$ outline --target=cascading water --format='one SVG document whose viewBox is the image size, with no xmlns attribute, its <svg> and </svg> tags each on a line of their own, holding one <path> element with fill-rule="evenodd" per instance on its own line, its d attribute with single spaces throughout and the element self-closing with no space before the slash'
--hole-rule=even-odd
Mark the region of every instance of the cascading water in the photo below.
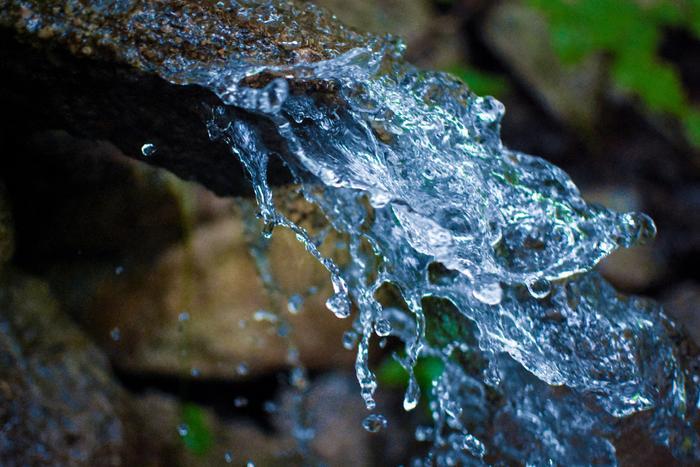
<svg viewBox="0 0 700 467">
<path fill-rule="evenodd" d="M 444 369 L 432 388 L 433 427 L 421 427 L 416 438 L 433 443 L 429 455 L 416 464 L 456 465 L 503 464 L 615 465 L 615 441 L 631 431 L 642 431 L 683 461 L 700 461 L 697 435 L 693 427 L 699 409 L 697 359 L 683 350 L 675 326 L 654 302 L 619 296 L 592 268 L 606 255 L 654 237 L 654 223 L 642 213 L 617 213 L 585 203 L 566 173 L 541 159 L 507 149 L 500 141 L 499 128 L 504 109 L 497 100 L 476 96 L 448 74 L 418 70 L 402 60 L 403 44 L 396 39 L 356 33 L 337 24 L 318 8 L 285 0 L 227 0 L 195 7 L 181 2 L 105 1 L 93 2 L 84 21 L 72 21 L 50 5 L 38 3 L 39 16 L 21 1 L 13 1 L 28 32 L 50 30 L 55 37 L 84 40 L 97 32 L 98 40 L 75 49 L 93 51 L 92 45 L 109 48 L 125 62 L 179 84 L 196 84 L 217 93 L 222 104 L 212 110 L 208 128 L 210 138 L 224 140 L 249 173 L 266 237 L 276 228 L 291 229 L 314 257 L 328 269 L 334 290 L 326 305 L 336 316 L 355 320 L 343 345 L 357 347 L 356 372 L 366 407 L 373 412 L 377 382 L 368 360 L 371 339 L 398 339 L 406 350 L 395 355 L 409 374 L 403 408 L 413 410 L 421 397 L 414 369 L 420 355 L 439 359 Z M 286 164 L 302 196 L 321 211 L 325 224 L 310 232 L 278 210 L 266 178 L 269 158 L 278 157 Z M 327 240 L 342 238 L 346 248 L 343 260 L 321 254 Z M 392 428 L 379 413 L 369 413 L 363 426 L 371 432 Z M 296 387 L 303 391 L 305 376 L 291 345 L 290 358 Z M 263 281 L 268 287 L 264 242 L 253 248 Z M 65 11 L 87 8 L 80 0 L 69 0 Z M 388 301 L 382 290 L 390 286 L 401 298 Z M 299 444 L 308 441 L 308 431 L 299 423 Z M 97 17 L 105 21 L 92 29 L 88 19 Z M 290 311 L 298 307 L 299 297 L 290 297 Z M 156 147 L 145 145 L 143 155 L 152 155 Z"/>
<path fill-rule="evenodd" d="M 420 355 L 441 358 L 445 369 L 434 385 L 433 415 L 435 426 L 420 433 L 434 445 L 424 463 L 455 465 L 501 461 L 534 464 L 616 464 L 613 439 L 621 433 L 621 421 L 643 411 L 647 415 L 640 423 L 655 442 L 669 447 L 680 460 L 698 459 L 697 436 L 691 425 L 698 411 L 697 375 L 682 367 L 670 336 L 674 327 L 657 305 L 646 300 L 621 297 L 591 268 L 618 247 L 628 247 L 652 238 L 656 231 L 650 218 L 638 213 L 621 214 L 586 204 L 567 175 L 544 160 L 507 149 L 500 143 L 499 125 L 505 109 L 496 99 L 478 97 L 448 74 L 422 71 L 401 61 L 401 42 L 344 31 L 340 39 L 327 45 L 328 57 L 311 62 L 304 58 L 304 44 L 293 40 L 285 52 L 289 63 L 266 63 L 235 56 L 225 65 L 212 70 L 188 70 L 189 78 L 216 91 L 224 104 L 214 110 L 209 126 L 210 137 L 224 139 L 249 173 L 267 236 L 277 227 L 291 229 L 314 257 L 328 269 L 335 293 L 326 304 L 339 319 L 353 316 L 357 349 L 356 372 L 366 406 L 372 411 L 377 383 L 367 359 L 372 336 L 396 336 L 405 343 L 405 353 L 398 359 L 410 375 L 404 402 L 405 410 L 414 409 L 421 394 L 412 369 Z M 329 225 L 346 238 L 350 260 L 341 265 L 319 253 L 327 229 L 314 236 L 277 211 L 267 180 L 267 163 L 272 156 L 281 157 L 306 199 L 322 210 Z M 229 6 L 236 13 L 280 32 L 296 27 L 278 20 L 296 7 L 286 2 L 245 2 Z M 405 303 L 403 308 L 383 304 L 378 292 L 385 283 L 396 287 Z M 376 413 L 364 421 L 369 432 L 381 430 L 387 422 Z M 266 125 L 232 117 L 231 108 L 244 109 Z M 317 11 L 311 6 L 291 14 L 307 17 Z"/>
</svg>

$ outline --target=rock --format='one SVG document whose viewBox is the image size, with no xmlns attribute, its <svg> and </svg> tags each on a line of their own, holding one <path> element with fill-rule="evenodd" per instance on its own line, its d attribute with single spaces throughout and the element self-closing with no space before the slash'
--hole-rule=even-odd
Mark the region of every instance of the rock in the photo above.
<svg viewBox="0 0 700 467">
<path fill-rule="evenodd" d="M 497 3 L 487 17 L 482 30 L 486 43 L 528 87 L 547 109 L 556 117 L 573 127 L 591 128 L 597 116 L 599 96 L 604 77 L 601 57 L 591 57 L 574 66 L 567 66 L 561 63 L 551 46 L 548 26 L 542 15 L 525 5 L 511 1 Z"/>
<path fill-rule="evenodd" d="M 665 294 L 663 301 L 665 311 L 674 319 L 678 322 L 681 323 L 696 345 L 700 348 L 700 285 L 693 282 L 686 282 L 675 287 Z"/>
<path fill-rule="evenodd" d="M 132 417 L 128 426 L 132 449 L 122 465 L 174 466 L 181 467 L 243 465 L 250 461 L 260 466 L 302 465 L 294 450 L 295 446 L 291 439 L 280 434 L 269 434 L 252 422 L 243 420 L 223 420 L 208 409 L 191 403 L 184 403 L 168 395 L 153 392 L 134 399 Z"/>
<path fill-rule="evenodd" d="M 59 310 L 46 284 L 38 280 L 11 274 L 0 287 L 0 440 L 0 462 L 3 466 L 46 465 L 86 465 L 102 466 L 119 465 L 124 446 L 124 427 L 119 418 L 122 395 L 118 386 L 111 378 L 108 361 Z"/>
<path fill-rule="evenodd" d="M 6 195 L 4 186 L 0 183 L 0 272 L 4 265 L 12 256 L 14 252 L 14 234 L 9 204 Z"/>
<path fill-rule="evenodd" d="M 308 445 L 312 455 L 325 465 L 342 465 L 363 466 L 372 465 L 372 451 L 370 447 L 370 435 L 362 427 L 362 421 L 369 414 L 361 399 L 356 379 L 349 374 L 331 373 L 318 378 L 312 382 L 310 388 L 301 397 L 297 391 L 290 390 L 282 395 L 280 409 L 275 418 L 275 424 L 280 432 L 290 434 L 299 429 L 296 423 L 303 421 L 303 427 L 314 434 Z"/>
<path fill-rule="evenodd" d="M 242 194 L 251 192 L 239 164 L 223 143 L 210 143 L 205 123 L 213 107 L 222 103 L 201 81 L 206 73 L 222 67 L 230 60 L 284 64 L 318 61 L 366 42 L 366 38 L 342 26 L 329 13 L 312 6 L 298 7 L 292 2 L 281 2 L 274 12 L 263 6 L 245 9 L 240 5 L 182 0 L 169 2 L 117 1 L 89 4 L 76 0 L 58 4 L 35 1 L 7 0 L 0 11 L 0 74 L 4 82 L 0 92 L 0 108 L 5 109 L 7 125 L 2 128 L 3 149 L 11 153 L 32 132 L 43 129 L 62 129 L 77 137 L 110 141 L 129 157 L 142 158 L 143 144 L 155 144 L 156 151 L 147 158 L 148 162 L 167 168 L 182 178 L 197 180 L 219 194 Z M 269 125 L 253 113 L 231 108 L 236 117 L 258 126 L 275 147 L 273 132 L 265 131 Z M 286 183 L 289 179 L 279 163 L 272 166 L 272 183 Z M 289 80 L 292 91 L 298 88 L 304 92 L 310 84 Z"/>
<path fill-rule="evenodd" d="M 276 300 L 264 289 L 244 238 L 242 219 L 233 216 L 195 229 L 189 242 L 172 245 L 150 268 L 126 271 L 119 275 L 109 275 L 94 284 L 94 294 L 77 307 L 79 320 L 106 349 L 117 366 L 129 372 L 194 375 L 210 378 L 238 378 L 248 376 L 236 370 L 240 364 L 245 363 L 253 375 L 287 367 L 288 339 L 279 335 L 288 332 L 299 347 L 301 359 L 309 368 L 350 367 L 354 356 L 342 348 L 341 334 L 350 326 L 350 322 L 338 320 L 324 306 L 325 299 L 331 294 L 327 275 L 289 232 L 278 232 L 273 239 L 270 252 L 273 275 L 286 296 L 305 293 L 313 285 L 321 291 L 308 297 L 298 315 L 288 313 L 286 301 Z M 289 320 L 288 328 L 282 320 Z"/>
</svg>

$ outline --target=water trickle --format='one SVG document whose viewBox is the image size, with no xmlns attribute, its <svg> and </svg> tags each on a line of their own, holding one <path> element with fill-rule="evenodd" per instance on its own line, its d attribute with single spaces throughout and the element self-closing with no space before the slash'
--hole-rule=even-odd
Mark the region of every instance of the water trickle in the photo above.
<svg viewBox="0 0 700 467">
<path fill-rule="evenodd" d="M 644 214 L 615 212 L 586 203 L 566 173 L 542 159 L 505 148 L 499 136 L 504 106 L 493 98 L 477 96 L 448 74 L 420 70 L 402 61 L 403 45 L 394 38 L 359 34 L 309 18 L 310 5 L 302 11 L 288 1 L 238 0 L 236 14 L 268 31 L 284 30 L 288 38 L 283 49 L 271 42 L 263 52 L 249 47 L 232 50 L 226 61 L 203 67 L 185 61 L 162 72 L 176 83 L 204 85 L 222 98 L 206 127 L 211 138 L 224 140 L 250 176 L 266 238 L 280 228 L 289 229 L 330 275 L 333 291 L 325 306 L 340 319 L 353 315 L 352 329 L 342 344 L 357 351 L 355 368 L 364 404 L 372 410 L 377 383 L 368 358 L 372 338 L 391 336 L 404 342 L 402 363 L 410 375 L 403 408 L 410 411 L 421 401 L 413 369 L 421 355 L 439 358 L 444 368 L 433 384 L 431 408 L 435 425 L 415 437 L 434 443 L 424 463 L 442 465 L 478 465 L 486 453 L 505 462 L 567 465 L 614 464 L 620 419 L 645 411 L 644 422 L 636 426 L 685 462 L 700 459 L 694 424 L 698 394 L 692 365 L 680 366 L 680 352 L 668 334 L 675 328 L 658 306 L 642 299 L 621 297 L 592 268 L 615 249 L 645 242 L 655 235 L 654 223 Z M 326 219 L 325 229 L 337 231 L 349 259 L 343 261 L 321 254 L 321 239 L 281 213 L 267 181 L 269 158 L 281 157 L 306 200 Z M 397 288 L 406 307 L 384 307 L 376 294 L 387 282 Z M 305 36 L 323 38 L 323 54 L 313 57 L 304 46 Z M 305 386 L 302 369 L 294 385 Z M 426 298 L 442 299 L 443 305 L 428 304 Z M 269 322 L 279 316 L 255 315 Z"/>
</svg>

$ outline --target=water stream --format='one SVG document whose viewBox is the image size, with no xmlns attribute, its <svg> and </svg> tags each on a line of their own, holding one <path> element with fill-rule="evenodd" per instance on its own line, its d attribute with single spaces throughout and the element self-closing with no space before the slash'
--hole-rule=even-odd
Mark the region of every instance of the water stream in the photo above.
<svg viewBox="0 0 700 467">
<path fill-rule="evenodd" d="M 364 427 L 372 432 L 391 428 L 375 410 L 376 379 L 368 359 L 371 340 L 394 336 L 406 349 L 396 356 L 410 375 L 403 406 L 413 410 L 422 396 L 412 369 L 421 355 L 442 359 L 444 370 L 432 387 L 434 426 L 421 428 L 418 438 L 433 443 L 429 455 L 416 464 L 463 465 L 504 462 L 550 465 L 616 464 L 614 441 L 630 430 L 643 430 L 652 441 L 668 447 L 679 460 L 698 460 L 697 435 L 692 428 L 698 409 L 697 373 L 682 362 L 674 340 L 675 327 L 656 303 L 638 298 L 621 296 L 592 269 L 607 254 L 654 238 L 653 221 L 641 213 L 618 213 L 586 203 L 566 173 L 544 160 L 505 148 L 499 134 L 504 106 L 493 98 L 477 96 L 448 74 L 420 70 L 402 61 L 403 44 L 394 38 L 365 35 L 346 30 L 328 32 L 314 6 L 298 7 L 283 1 L 257 2 L 245 0 L 218 5 L 281 36 L 274 44 L 254 44 L 219 65 L 202 68 L 187 62 L 169 64 L 172 81 L 206 86 L 220 97 L 222 105 L 214 109 L 207 128 L 212 139 L 223 139 L 250 175 L 266 237 L 278 229 L 291 229 L 308 251 L 328 270 L 334 291 L 326 305 L 337 317 L 354 321 L 346 345 L 357 347 L 356 374 L 368 414 Z M 308 231 L 281 213 L 267 182 L 267 166 L 271 157 L 281 157 L 306 200 L 323 212 L 326 227 Z M 320 253 L 330 231 L 345 239 L 348 259 L 342 263 Z M 327 57 L 309 57 L 304 40 L 323 42 Z M 400 292 L 400 303 L 387 304 L 380 291 L 388 284 Z M 251 118 L 238 118 L 243 109 Z"/>
</svg>

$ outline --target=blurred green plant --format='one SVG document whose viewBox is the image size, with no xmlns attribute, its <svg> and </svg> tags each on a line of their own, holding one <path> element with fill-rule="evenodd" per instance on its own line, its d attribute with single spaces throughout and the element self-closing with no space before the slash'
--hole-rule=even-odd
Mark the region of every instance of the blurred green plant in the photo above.
<svg viewBox="0 0 700 467">
<path fill-rule="evenodd" d="M 503 96 L 508 90 L 508 83 L 503 77 L 499 75 L 470 68 L 463 64 L 456 64 L 447 68 L 446 71 L 463 81 L 468 86 L 471 91 L 481 96 L 487 95 L 496 97 Z"/>
<path fill-rule="evenodd" d="M 181 416 L 182 424 L 185 428 L 181 434 L 181 437 L 187 449 L 196 455 L 202 456 L 206 454 L 212 446 L 213 442 L 213 437 L 203 409 L 197 404 L 187 403 L 182 406 L 182 411 Z"/>
<path fill-rule="evenodd" d="M 443 371 L 444 367 L 440 359 L 433 357 L 419 357 L 414 368 L 415 376 L 421 391 L 422 396 L 420 400 L 420 404 L 427 413 L 430 414 L 429 403 L 434 397 L 431 390 L 433 381 L 439 378 Z M 406 388 L 408 381 L 408 373 L 398 361 L 392 357 L 387 357 L 381 363 L 376 373 L 379 383 L 387 387 L 400 388 Z"/>
<path fill-rule="evenodd" d="M 574 64 L 595 53 L 605 53 L 611 58 L 611 78 L 616 85 L 638 96 L 649 110 L 677 117 L 683 123 L 689 142 L 700 148 L 700 109 L 693 107 L 689 101 L 675 66 L 661 60 L 657 53 L 664 29 L 670 27 L 687 29 L 700 38 L 700 0 L 526 0 L 530 5 L 543 13 L 549 21 L 553 47 L 564 63 Z"/>
</svg>

